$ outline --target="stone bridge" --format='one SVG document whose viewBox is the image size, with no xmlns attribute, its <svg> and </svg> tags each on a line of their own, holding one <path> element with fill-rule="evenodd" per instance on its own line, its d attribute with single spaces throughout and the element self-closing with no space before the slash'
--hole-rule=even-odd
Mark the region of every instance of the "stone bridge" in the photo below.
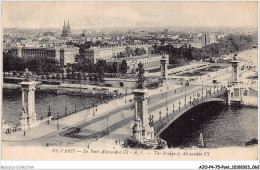
<svg viewBox="0 0 260 170">
<path fill-rule="evenodd" d="M 227 91 L 227 89 L 223 88 L 224 89 L 215 92 L 204 97 L 198 99 L 192 102 L 190 102 L 185 106 L 178 108 L 175 110 L 171 112 L 166 116 L 154 122 L 154 126 L 155 136 L 158 136 L 177 119 L 182 115 L 193 108 L 199 105 L 209 102 L 225 102 L 227 105 L 228 100 Z"/>
</svg>

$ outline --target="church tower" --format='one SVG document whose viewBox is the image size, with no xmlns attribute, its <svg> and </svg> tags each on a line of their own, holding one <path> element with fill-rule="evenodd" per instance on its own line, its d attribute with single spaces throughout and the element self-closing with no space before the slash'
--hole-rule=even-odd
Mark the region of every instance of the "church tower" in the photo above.
<svg viewBox="0 0 260 170">
<path fill-rule="evenodd" d="M 60 36 L 65 37 L 66 37 L 67 31 L 66 23 L 64 19 L 63 31 L 62 29 L 62 35 Z"/>
<path fill-rule="evenodd" d="M 66 23 L 64 19 L 64 22 L 63 31 L 66 31 Z"/>
<path fill-rule="evenodd" d="M 68 32 L 67 36 L 70 37 L 71 37 L 71 32 L 69 20 L 68 19 L 67 30 L 67 34 Z"/>
<path fill-rule="evenodd" d="M 66 27 L 66 22 L 64 19 L 64 24 L 61 37 L 70 37 L 71 36 L 71 32 L 69 20 L 68 19 L 68 23 Z"/>
</svg>

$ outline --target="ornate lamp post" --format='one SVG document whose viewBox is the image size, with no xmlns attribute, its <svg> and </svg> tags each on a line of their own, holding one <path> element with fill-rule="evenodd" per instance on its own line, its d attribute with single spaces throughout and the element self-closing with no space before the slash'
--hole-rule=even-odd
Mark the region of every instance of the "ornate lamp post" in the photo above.
<svg viewBox="0 0 260 170">
<path fill-rule="evenodd" d="M 58 123 L 59 117 L 59 113 L 57 111 L 57 130 L 59 130 L 59 121 Z"/>
<path fill-rule="evenodd" d="M 185 109 L 186 107 L 186 81 L 185 83 Z"/>
<path fill-rule="evenodd" d="M 203 80 L 202 82 L 202 100 L 203 98 Z"/>
<path fill-rule="evenodd" d="M 168 83 L 167 85 L 166 98 L 166 116 L 168 116 Z"/>
<path fill-rule="evenodd" d="M 125 94 L 125 104 L 126 102 L 127 90 L 127 89 L 126 87 Z"/>
<path fill-rule="evenodd" d="M 51 115 L 51 110 L 50 112 L 51 109 L 49 104 L 48 113 L 48 117 L 52 116 Z M 50 120 L 48 120 L 48 124 L 50 124 Z"/>
<path fill-rule="evenodd" d="M 109 117 L 107 117 L 107 134 L 109 134 L 108 123 Z"/>
<path fill-rule="evenodd" d="M 67 107 L 65 107 L 65 117 L 67 114 Z"/>
<path fill-rule="evenodd" d="M 95 107 L 94 103 L 94 101 L 92 107 L 93 105 L 93 116 L 95 116 L 94 105 Z"/>
</svg>

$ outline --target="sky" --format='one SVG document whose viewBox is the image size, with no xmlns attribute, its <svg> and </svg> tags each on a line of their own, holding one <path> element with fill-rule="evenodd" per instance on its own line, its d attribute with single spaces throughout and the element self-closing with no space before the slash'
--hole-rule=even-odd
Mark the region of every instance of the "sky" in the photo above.
<svg viewBox="0 0 260 170">
<path fill-rule="evenodd" d="M 183 26 L 209 26 L 207 27 L 216 26 L 257 26 L 258 24 L 257 2 L 235 2 L 229 1 L 231 2 L 2 2 L 2 24 L 4 28 L 10 27 L 21 28 L 60 28 L 63 26 L 64 20 L 70 20 L 71 29 L 90 28 L 115 27 L 129 27 L 133 28 L 138 27 L 160 27 Z"/>
</svg>

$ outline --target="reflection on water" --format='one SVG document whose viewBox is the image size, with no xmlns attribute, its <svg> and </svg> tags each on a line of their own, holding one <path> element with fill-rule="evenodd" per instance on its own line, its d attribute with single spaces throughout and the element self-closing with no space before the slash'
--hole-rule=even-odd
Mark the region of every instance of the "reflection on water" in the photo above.
<svg viewBox="0 0 260 170">
<path fill-rule="evenodd" d="M 223 104 L 214 102 L 198 106 L 186 113 L 173 123 L 161 134 L 161 138 L 167 141 L 168 145 L 174 147 L 185 147 L 198 146 L 200 132 L 202 132 L 204 142 L 207 147 L 215 147 L 238 146 L 244 146 L 246 142 L 253 138 L 257 138 L 258 117 L 258 113 L 257 108 L 245 107 L 237 107 L 227 106 Z"/>
<path fill-rule="evenodd" d="M 51 112 L 55 114 L 58 112 L 61 115 L 65 114 L 65 107 L 67 107 L 67 113 L 75 112 L 75 106 L 77 111 L 78 110 L 79 110 L 92 105 L 93 101 L 94 101 L 98 100 L 91 97 L 83 96 L 58 95 L 54 94 L 50 94 L 36 91 L 35 98 L 35 108 L 37 115 L 37 119 L 41 119 L 41 116 L 46 117 L 47 117 L 49 105 L 51 106 Z M 6 122 L 18 123 L 19 121 L 19 115 L 21 112 L 21 107 L 22 103 L 21 99 L 22 95 L 20 90 L 3 90 L 3 101 L 2 105 L 3 113 L 3 118 L 4 118 Z"/>
</svg>

